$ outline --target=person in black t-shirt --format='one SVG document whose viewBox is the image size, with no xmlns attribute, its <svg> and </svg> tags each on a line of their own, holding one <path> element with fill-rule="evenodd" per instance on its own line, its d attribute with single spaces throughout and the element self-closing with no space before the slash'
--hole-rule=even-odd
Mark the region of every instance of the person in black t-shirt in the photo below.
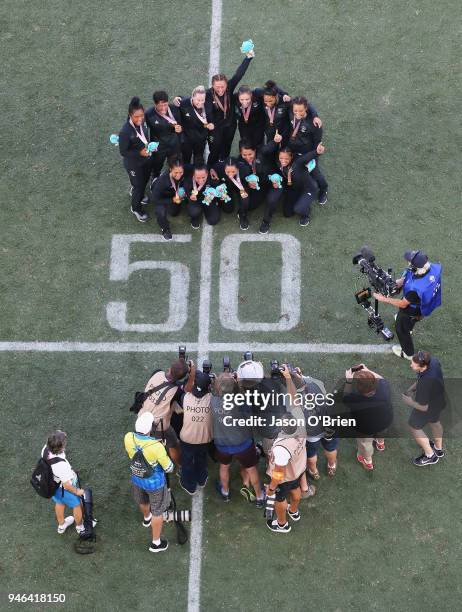
<svg viewBox="0 0 462 612">
<path fill-rule="evenodd" d="M 357 444 L 358 449 L 357 458 L 366 470 L 373 470 L 372 457 L 375 443 L 377 450 L 383 451 L 386 447 L 382 436 L 384 431 L 390 426 L 393 420 L 393 409 L 390 388 L 388 381 L 378 374 L 368 369 L 363 363 L 351 369 L 347 370 L 345 374 L 346 378 L 343 401 L 350 411 L 350 417 L 356 420 Z"/>
<path fill-rule="evenodd" d="M 402 396 L 404 403 L 413 409 L 410 415 L 408 423 L 414 438 L 423 451 L 423 454 L 413 460 L 414 465 L 419 466 L 436 464 L 440 458 L 445 457 L 442 445 L 443 428 L 440 421 L 440 415 L 445 406 L 445 392 L 443 375 L 440 362 L 428 352 L 420 351 L 412 357 L 410 365 L 412 370 L 417 373 L 417 380 Z M 430 440 L 422 429 L 429 424 L 434 439 Z"/>
</svg>

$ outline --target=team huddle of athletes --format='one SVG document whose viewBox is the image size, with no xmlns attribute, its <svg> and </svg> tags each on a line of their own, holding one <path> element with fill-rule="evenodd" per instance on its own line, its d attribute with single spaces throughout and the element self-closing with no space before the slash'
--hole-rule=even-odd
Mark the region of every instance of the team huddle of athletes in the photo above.
<svg viewBox="0 0 462 612">
<path fill-rule="evenodd" d="M 130 178 L 131 211 L 141 223 L 149 219 L 144 207 L 152 205 L 164 240 L 172 240 L 169 218 L 186 211 L 195 230 L 199 228 L 203 218 L 211 225 L 218 223 L 222 213 L 237 213 L 240 229 L 248 230 L 250 213 L 260 220 L 259 233 L 268 233 L 273 215 L 280 204 L 285 217 L 297 215 L 301 226 L 309 225 L 311 205 L 317 199 L 322 206 L 327 202 L 327 183 L 319 167 L 319 157 L 326 151 L 322 141 L 322 123 L 315 109 L 304 96 L 291 97 L 273 81 L 267 81 L 263 88 L 237 87 L 247 70 L 254 56 L 253 45 L 230 80 L 223 74 L 213 75 L 210 89 L 197 85 L 189 96 L 177 96 L 170 101 L 166 91 L 158 90 L 153 93 L 153 106 L 145 110 L 139 98 L 135 97 L 130 101 L 127 120 L 113 142 L 118 142 L 124 166 Z M 239 133 L 239 157 L 230 157 L 236 128 Z M 261 213 L 252 213 L 260 207 Z M 206 160 L 207 144 L 209 152 Z"/>
</svg>

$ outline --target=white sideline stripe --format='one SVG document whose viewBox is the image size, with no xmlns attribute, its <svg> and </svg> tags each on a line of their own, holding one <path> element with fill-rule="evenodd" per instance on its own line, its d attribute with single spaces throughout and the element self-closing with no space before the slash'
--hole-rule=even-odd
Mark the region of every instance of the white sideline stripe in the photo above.
<svg viewBox="0 0 462 612">
<path fill-rule="evenodd" d="M 203 359 L 208 358 L 209 325 L 211 290 L 211 276 L 213 228 L 204 221 L 202 230 L 201 247 L 200 296 L 198 330 L 198 363 L 200 368 Z M 192 517 L 190 539 L 190 549 L 187 612 L 200 612 L 201 576 L 202 544 L 203 516 L 203 490 L 199 490 L 198 494 L 192 500 Z M 209 84 L 213 75 L 219 72 L 221 37 L 222 11 L 222 0 L 212 0 L 212 8 L 209 61 Z"/>
<path fill-rule="evenodd" d="M 309 344 L 287 343 L 224 343 L 187 343 L 188 352 L 199 353 L 198 362 L 200 366 L 210 352 L 231 353 L 242 353 L 247 350 L 263 353 L 386 353 L 391 352 L 391 346 L 384 344 L 341 344 L 315 343 Z M 29 342 L 13 341 L 0 342 L 0 352 L 77 352 L 100 353 L 129 353 L 133 352 L 146 353 L 177 353 L 179 343 L 117 342 L 51 342 L 33 341 Z"/>
<path fill-rule="evenodd" d="M 242 352 L 248 350 L 255 352 L 266 353 L 386 353 L 391 352 L 391 346 L 384 344 L 348 344 L 310 343 L 306 344 L 294 343 L 259 343 L 251 342 L 246 344 L 240 343 L 213 343 L 209 344 L 209 352 Z"/>
</svg>

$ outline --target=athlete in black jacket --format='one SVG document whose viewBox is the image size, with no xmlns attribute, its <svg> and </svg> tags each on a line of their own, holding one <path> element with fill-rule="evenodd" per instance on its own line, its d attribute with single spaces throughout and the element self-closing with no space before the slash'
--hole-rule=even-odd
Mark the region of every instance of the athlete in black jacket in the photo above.
<svg viewBox="0 0 462 612">
<path fill-rule="evenodd" d="M 174 157 L 179 157 L 181 153 L 182 132 L 180 111 L 177 107 L 168 103 L 168 94 L 164 91 L 156 91 L 153 95 L 154 106 L 150 108 L 146 111 L 146 122 L 149 128 L 150 134 L 150 140 L 159 142 L 159 147 L 153 165 L 153 177 L 157 177 L 161 171 L 165 160 Z"/>
<path fill-rule="evenodd" d="M 253 187 L 246 181 L 246 177 L 251 173 L 243 166 L 238 164 L 236 158 L 229 158 L 225 161 L 216 163 L 211 172 L 211 176 L 220 183 L 225 183 L 228 193 L 232 200 L 232 210 L 236 205 L 238 209 L 238 218 L 241 230 L 247 230 L 249 227 L 248 217 L 249 203 L 250 203 L 249 192 Z"/>
<path fill-rule="evenodd" d="M 256 175 L 259 179 L 258 183 L 259 189 L 255 187 L 248 190 L 250 199 L 249 204 L 249 210 L 253 210 L 259 206 L 265 198 L 268 191 L 271 185 L 268 179 L 268 175 L 276 171 L 276 153 L 279 147 L 281 136 L 275 136 L 275 139 L 267 144 L 257 148 L 247 141 L 242 139 L 239 143 L 239 154 L 238 163 L 247 173 Z M 248 185 L 252 188 L 252 182 Z"/>
<path fill-rule="evenodd" d="M 295 155 L 302 155 L 317 149 L 322 140 L 322 127 L 318 127 L 313 124 L 312 118 L 308 110 L 308 104 L 307 99 L 301 96 L 292 99 L 292 107 L 289 112 L 290 126 L 290 133 L 289 146 Z M 324 205 L 327 201 L 327 194 L 328 184 L 317 163 L 315 168 L 311 174 L 311 178 L 315 180 L 319 189 L 319 204 Z"/>
<path fill-rule="evenodd" d="M 252 90 L 247 86 L 240 86 L 234 97 L 234 105 L 237 119 L 240 138 L 249 142 L 255 147 L 262 145 L 264 140 L 264 134 L 265 118 L 262 99 L 254 96 Z"/>
<path fill-rule="evenodd" d="M 152 159 L 147 150 L 147 145 L 149 141 L 148 133 L 144 121 L 144 109 L 138 97 L 133 97 L 129 104 L 128 117 L 126 122 L 119 133 L 119 149 L 120 153 L 123 158 L 123 164 L 128 174 L 131 185 L 131 211 L 140 222 L 146 222 L 149 216 L 142 211 L 142 203 L 151 172 L 152 164 Z"/>
<path fill-rule="evenodd" d="M 264 88 L 258 88 L 254 90 L 254 96 L 262 102 L 264 117 L 264 131 L 266 142 L 272 141 L 276 132 L 282 135 L 281 147 L 287 146 L 290 136 L 290 126 L 289 113 L 291 97 L 273 81 L 269 80 L 265 84 Z M 312 104 L 308 104 L 308 113 L 315 127 L 322 127 L 322 123 L 315 108 Z"/>
<path fill-rule="evenodd" d="M 188 200 L 188 211 L 191 221 L 191 227 L 194 229 L 199 229 L 203 214 L 209 225 L 215 225 L 219 222 L 221 214 L 220 202 L 215 198 L 211 201 L 205 201 L 205 190 L 216 185 L 216 181 L 212 179 L 205 164 L 199 164 L 186 170 L 186 175 L 184 181 L 184 186 Z"/>
<path fill-rule="evenodd" d="M 182 154 L 184 163 L 189 164 L 192 156 L 194 164 L 202 164 L 204 161 L 204 151 L 209 135 L 213 135 L 214 125 L 212 121 L 213 110 L 211 102 L 206 100 L 206 92 L 204 87 L 198 86 L 193 91 L 191 97 L 175 98 L 174 103 L 180 103 L 181 120 L 183 131 L 183 135 Z"/>
<path fill-rule="evenodd" d="M 319 149 L 311 151 L 303 155 L 295 157 L 290 149 L 286 147 L 279 150 L 276 171 L 282 178 L 282 189 L 274 183 L 267 193 L 264 217 L 259 231 L 262 235 L 268 233 L 273 214 L 279 202 L 283 199 L 283 213 L 285 217 L 290 217 L 295 213 L 300 216 L 300 225 L 305 226 L 309 224 L 311 203 L 316 197 L 318 190 L 317 184 L 312 178 L 306 164 L 314 159 L 317 165 L 317 157 L 324 152 L 324 147 L 319 144 Z"/>
<path fill-rule="evenodd" d="M 246 72 L 253 56 L 253 51 L 248 54 L 236 71 L 232 78 L 228 80 L 224 74 L 217 74 L 212 77 L 212 85 L 207 91 L 206 100 L 213 105 L 213 109 L 212 122 L 215 127 L 213 134 L 210 139 L 210 154 L 208 160 L 209 167 L 213 166 L 217 161 L 222 160 L 229 156 L 236 127 L 236 120 L 233 94 L 236 87 Z"/>
<path fill-rule="evenodd" d="M 166 240 L 172 240 L 172 236 L 168 219 L 168 215 L 173 216 L 180 214 L 181 209 L 186 201 L 186 195 L 183 182 L 184 167 L 181 161 L 172 159 L 169 163 L 169 170 L 162 173 L 152 185 L 150 196 L 150 200 L 153 204 L 157 221 L 161 229 L 162 236 Z"/>
</svg>

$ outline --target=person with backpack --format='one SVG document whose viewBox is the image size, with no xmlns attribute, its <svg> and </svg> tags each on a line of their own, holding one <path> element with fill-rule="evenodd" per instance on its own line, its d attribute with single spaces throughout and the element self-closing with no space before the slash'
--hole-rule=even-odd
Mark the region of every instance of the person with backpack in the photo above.
<svg viewBox="0 0 462 612">
<path fill-rule="evenodd" d="M 181 463 L 181 452 L 178 437 L 170 422 L 176 403 L 184 391 L 190 391 L 194 377 L 194 365 L 192 361 L 188 363 L 183 359 L 178 359 L 172 363 L 166 371 L 158 369 L 153 372 L 145 387 L 144 394 L 140 396 L 143 401 L 142 405 L 138 412 L 140 416 L 147 412 L 151 413 L 154 419 L 153 436 L 166 442 L 166 446 L 172 459 L 178 467 Z M 182 389 L 182 382 L 189 372 L 192 379 Z"/>
<path fill-rule="evenodd" d="M 125 435 L 124 442 L 126 451 L 131 461 L 130 466 L 132 487 L 135 500 L 143 515 L 143 527 L 147 528 L 151 527 L 152 535 L 152 541 L 148 551 L 155 553 L 167 550 L 169 541 L 161 538 L 164 513 L 170 506 L 170 497 L 165 474 L 173 471 L 174 465 L 168 454 L 162 441 L 154 438 L 151 433 L 154 420 L 152 413 L 146 411 L 136 419 L 135 432 L 129 432 Z"/>
<path fill-rule="evenodd" d="M 84 530 L 82 505 L 83 489 L 79 488 L 77 475 L 67 459 L 65 451 L 67 440 L 67 436 L 65 432 L 57 430 L 48 437 L 47 444 L 43 447 L 39 461 L 30 482 L 38 494 L 47 499 L 52 499 L 55 504 L 55 513 L 58 524 L 58 534 L 64 534 L 68 527 L 75 523 L 77 533 L 80 535 Z M 72 509 L 72 516 L 65 517 L 66 507 Z"/>
</svg>

